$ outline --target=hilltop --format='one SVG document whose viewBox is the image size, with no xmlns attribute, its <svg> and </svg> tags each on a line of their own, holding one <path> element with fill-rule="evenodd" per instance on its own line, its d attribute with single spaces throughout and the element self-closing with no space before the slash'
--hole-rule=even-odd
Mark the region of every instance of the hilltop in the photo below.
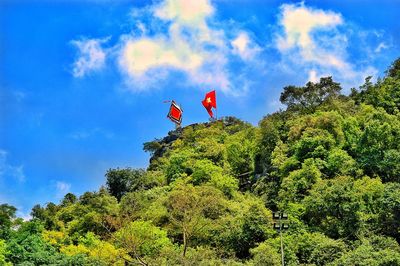
<svg viewBox="0 0 400 266">
<path fill-rule="evenodd" d="M 107 184 L 95 192 L 87 192 L 78 197 L 68 192 L 59 204 L 49 203 L 45 206 L 36 205 L 32 211 L 33 220 L 26 222 L 15 218 L 15 208 L 6 204 L 1 205 L 0 248 L 0 264 L 37 265 L 280 265 L 280 235 L 273 227 L 272 213 L 278 211 L 288 214 L 283 240 L 286 265 L 400 265 L 400 58 L 389 67 L 386 76 L 374 83 L 368 77 L 364 84 L 347 95 L 341 94 L 341 86 L 330 77 L 321 78 L 317 83 L 308 82 L 304 87 L 288 86 L 283 89 L 280 99 L 287 108 L 265 116 L 256 127 L 231 116 L 211 122 L 191 125 L 169 132 L 167 137 L 145 143 L 143 149 L 151 154 L 148 169 L 109 169 L 106 174 Z"/>
</svg>

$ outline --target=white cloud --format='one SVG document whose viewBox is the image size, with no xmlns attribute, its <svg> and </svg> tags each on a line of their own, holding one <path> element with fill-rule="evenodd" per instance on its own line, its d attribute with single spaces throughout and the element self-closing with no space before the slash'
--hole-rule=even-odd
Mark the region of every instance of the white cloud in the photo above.
<svg viewBox="0 0 400 266">
<path fill-rule="evenodd" d="M 56 183 L 57 197 L 61 197 L 70 191 L 71 185 L 71 184 L 61 181 L 57 181 Z"/>
<path fill-rule="evenodd" d="M 213 12 L 213 8 L 208 0 L 167 0 L 158 5 L 151 8 L 151 19 L 158 19 L 170 23 L 167 29 L 166 33 L 160 31 L 154 36 L 125 36 L 120 54 L 119 61 L 120 67 L 127 75 L 134 90 L 141 90 L 148 89 L 154 83 L 161 79 L 165 79 L 171 69 L 181 71 L 187 74 L 189 80 L 194 83 L 212 83 L 217 86 L 221 86 L 223 90 L 228 91 L 230 86 L 228 79 L 225 75 L 224 66 L 226 60 L 223 55 L 216 56 L 208 52 L 204 47 L 206 45 L 212 45 L 221 52 L 221 45 L 224 41 L 224 37 L 217 32 L 208 27 L 206 20 Z M 210 70 L 220 70 L 219 75 L 216 79 L 211 79 Z M 208 70 L 206 64 L 215 66 L 212 69 Z"/>
<path fill-rule="evenodd" d="M 341 15 L 333 12 L 320 10 L 315 10 L 304 6 L 304 4 L 299 5 L 287 4 L 281 5 L 282 15 L 280 23 L 284 28 L 285 36 L 278 39 L 278 47 L 280 50 L 284 50 L 298 46 L 304 49 L 311 49 L 315 44 L 312 39 L 311 35 L 312 31 L 319 29 L 329 29 L 334 27 L 343 23 Z"/>
<path fill-rule="evenodd" d="M 237 54 L 247 59 L 253 56 L 259 49 L 250 39 L 245 31 L 240 31 L 239 38 L 247 38 L 245 47 L 236 47 L 242 40 L 231 41 L 223 27 L 217 27 L 211 23 L 215 10 L 209 0 L 167 0 L 156 5 L 132 12 L 135 18 L 148 16 L 146 26 L 140 24 L 139 35 L 132 34 L 121 37 L 118 60 L 120 69 L 125 75 L 130 89 L 135 91 L 146 90 L 156 86 L 158 82 L 167 80 L 171 74 L 177 71 L 185 74 L 186 80 L 181 82 L 198 87 L 215 88 L 232 95 L 238 95 L 246 92 L 245 77 L 234 76 L 230 70 L 230 60 Z M 154 27 L 153 34 L 146 34 Z"/>
<path fill-rule="evenodd" d="M 160 66 L 169 66 L 188 71 L 198 68 L 203 63 L 203 56 L 192 51 L 188 45 L 184 43 L 178 43 L 174 45 L 163 40 L 144 39 L 132 40 L 127 42 L 123 50 L 120 63 L 127 69 L 127 71 L 133 75 L 139 76 L 144 74 L 148 70 Z M 181 49 L 177 49 L 178 45 Z"/>
<path fill-rule="evenodd" d="M 385 42 L 380 42 L 377 47 L 376 47 L 374 51 L 376 52 L 374 53 L 380 53 L 382 50 L 390 48 L 388 47 L 390 46 L 384 43 Z"/>
<path fill-rule="evenodd" d="M 24 167 L 23 165 L 15 166 L 8 163 L 7 157 L 8 155 L 7 151 L 0 149 L 0 178 L 7 177 L 5 178 L 11 177 L 22 183 L 23 182 L 25 181 Z"/>
<path fill-rule="evenodd" d="M 251 40 L 246 32 L 240 32 L 238 36 L 233 40 L 231 42 L 232 47 L 234 48 L 234 53 L 239 55 L 243 60 L 249 60 L 254 58 L 254 57 L 261 49 Z"/>
<path fill-rule="evenodd" d="M 188 26 L 196 28 L 206 27 L 205 23 L 205 19 L 212 14 L 214 10 L 211 4 L 208 0 L 166 0 L 157 7 L 156 7 L 154 12 L 155 16 L 165 20 L 173 20 L 182 25 Z"/>
<path fill-rule="evenodd" d="M 317 76 L 317 72 L 314 70 L 310 70 L 309 72 L 308 81 L 315 83 L 317 83 L 319 81 L 319 77 Z"/>
<path fill-rule="evenodd" d="M 92 71 L 97 71 L 103 68 L 105 64 L 105 61 L 107 53 L 101 46 L 101 45 L 109 40 L 109 37 L 101 39 L 92 39 L 74 40 L 70 42 L 77 47 L 78 51 L 78 57 L 73 64 L 73 77 L 82 77 L 86 75 Z"/>
<path fill-rule="evenodd" d="M 231 22 L 225 22 L 217 21 L 215 15 L 216 11 L 210 0 L 164 0 L 141 8 L 134 8 L 130 13 L 132 29 L 130 33 L 119 36 L 118 42 L 106 50 L 102 46 L 109 38 L 99 39 L 85 39 L 71 42 L 79 49 L 79 55 L 74 64 L 73 73 L 74 77 L 83 77 L 89 73 L 103 68 L 108 57 L 117 60 L 107 60 L 107 62 L 116 62 L 122 75 L 123 80 L 128 90 L 137 92 L 161 87 L 179 77 L 179 86 L 208 89 L 213 88 L 231 95 L 242 95 L 247 92 L 250 82 L 246 75 L 256 68 L 261 66 L 255 59 L 255 55 L 262 49 L 250 38 L 251 34 L 237 25 L 232 31 Z M 233 68 L 240 68 L 241 74 L 236 76 Z M 243 60 L 237 61 L 238 56 Z"/>
<path fill-rule="evenodd" d="M 32 219 L 32 217 L 30 213 L 32 212 L 30 211 L 22 211 L 20 207 L 17 207 L 18 211 L 16 212 L 16 216 L 23 219 L 24 221 L 28 221 Z"/>
<path fill-rule="evenodd" d="M 55 188 L 55 198 L 60 199 L 62 199 L 66 194 L 70 192 L 71 186 L 72 185 L 68 183 L 63 181 L 56 181 L 55 185 L 54 186 L 54 182 L 53 185 Z M 51 181 L 53 182 L 55 181 Z"/>
<path fill-rule="evenodd" d="M 346 33 L 339 26 L 347 26 L 341 14 L 329 11 L 308 7 L 302 4 L 285 4 L 281 6 L 281 11 L 279 23 L 282 30 L 276 37 L 276 46 L 283 56 L 285 63 L 289 65 L 300 67 L 307 70 L 309 74 L 308 80 L 314 80 L 323 75 L 332 75 L 337 79 L 346 87 L 358 85 L 363 81 L 366 76 L 376 74 L 377 70 L 375 68 L 368 66 L 357 67 L 347 60 L 348 56 L 347 52 L 348 40 Z"/>
</svg>

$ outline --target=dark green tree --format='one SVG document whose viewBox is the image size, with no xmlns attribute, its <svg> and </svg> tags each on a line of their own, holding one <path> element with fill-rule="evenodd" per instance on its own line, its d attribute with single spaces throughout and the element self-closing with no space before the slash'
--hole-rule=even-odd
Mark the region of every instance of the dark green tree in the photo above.
<svg viewBox="0 0 400 266">
<path fill-rule="evenodd" d="M 396 238 L 397 241 L 400 242 L 400 183 L 386 183 L 384 188 L 384 192 L 383 196 L 380 201 L 379 224 L 379 232 L 386 235 Z"/>
<path fill-rule="evenodd" d="M 396 78 L 400 78 L 400 58 L 399 58 L 394 61 L 386 72 L 386 75 L 389 77 Z"/>
<path fill-rule="evenodd" d="M 141 188 L 141 179 L 144 174 L 144 169 L 136 169 L 128 168 L 122 169 L 116 168 L 118 169 L 109 169 L 106 174 L 107 181 L 106 182 L 107 189 L 112 196 L 116 197 L 118 201 L 122 198 L 122 196 L 128 192 L 134 191 Z"/>
<path fill-rule="evenodd" d="M 331 180 L 321 180 L 315 184 L 303 201 L 305 209 L 303 216 L 305 221 L 314 228 L 333 238 L 339 238 L 356 239 L 373 231 L 378 229 L 378 221 L 380 210 L 380 201 L 383 195 L 384 186 L 379 179 L 373 179 L 366 177 L 356 180 L 347 176 L 341 176 Z"/>
<path fill-rule="evenodd" d="M 77 197 L 72 193 L 67 193 L 64 197 L 61 202 L 61 206 L 63 207 L 73 204 L 77 202 Z"/>
<path fill-rule="evenodd" d="M 315 111 L 316 107 L 320 105 L 324 102 L 331 99 L 336 98 L 340 95 L 341 88 L 339 83 L 333 81 L 332 77 L 322 77 L 318 83 L 309 82 L 303 87 L 289 86 L 285 87 L 283 92 L 281 93 L 280 100 L 283 104 L 287 105 L 288 110 L 297 111 L 308 113 Z"/>
<path fill-rule="evenodd" d="M 16 216 L 15 217 L 16 211 L 17 210 L 15 207 L 8 204 L 1 204 L 0 207 L 0 238 L 5 239 L 9 238 L 9 237 L 11 233 L 11 228 L 14 220 Z"/>
</svg>

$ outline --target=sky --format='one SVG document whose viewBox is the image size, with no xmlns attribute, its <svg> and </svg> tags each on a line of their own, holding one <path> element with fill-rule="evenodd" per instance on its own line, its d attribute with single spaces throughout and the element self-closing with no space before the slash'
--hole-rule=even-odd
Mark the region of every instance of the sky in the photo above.
<svg viewBox="0 0 400 266">
<path fill-rule="evenodd" d="M 146 168 L 150 157 L 142 149 L 144 143 L 164 136 L 175 127 L 166 117 L 169 106 L 162 101 L 175 99 L 183 109 L 183 126 L 208 120 L 208 114 L 201 104 L 206 92 L 216 89 L 217 94 L 218 116 L 235 116 L 256 125 L 262 117 L 283 107 L 278 100 L 284 86 L 291 85 L 302 86 L 309 81 L 316 82 L 323 76 L 331 76 L 342 85 L 344 94 L 361 85 L 366 76 L 382 77 L 386 69 L 400 54 L 400 23 L 398 19 L 399 0 L 310 1 L 208 0 L 115 1 L 107 0 L 1 0 L 0 5 L 0 203 L 12 204 L 18 208 L 17 216 L 27 219 L 34 204 L 58 203 L 68 191 L 80 196 L 84 191 L 94 191 L 106 183 L 105 174 L 108 169 L 120 167 Z"/>
</svg>

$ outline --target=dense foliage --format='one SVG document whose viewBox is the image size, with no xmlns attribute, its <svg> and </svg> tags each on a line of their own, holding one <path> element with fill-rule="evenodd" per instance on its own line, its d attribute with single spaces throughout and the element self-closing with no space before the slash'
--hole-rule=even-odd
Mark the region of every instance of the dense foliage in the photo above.
<svg viewBox="0 0 400 266">
<path fill-rule="evenodd" d="M 370 76 L 359 89 L 353 89 L 349 96 L 341 95 L 341 86 L 330 77 L 323 78 L 317 83 L 308 82 L 304 87 L 289 86 L 284 88 L 280 99 L 288 108 L 264 117 L 256 127 L 231 117 L 208 123 L 191 125 L 171 132 L 163 139 L 145 143 L 143 149 L 151 153 L 149 169 L 111 169 L 106 173 L 107 185 L 94 192 L 87 192 L 78 197 L 69 192 L 59 204 L 49 203 L 45 206 L 36 205 L 32 210 L 32 219 L 25 222 L 15 217 L 16 209 L 8 204 L 0 205 L 0 265 L 281 265 L 279 233 L 273 229 L 272 211 L 285 211 L 289 217 L 289 228 L 283 235 L 286 265 L 400 265 L 400 58 L 389 67 L 385 77 L 372 84 Z"/>
</svg>

